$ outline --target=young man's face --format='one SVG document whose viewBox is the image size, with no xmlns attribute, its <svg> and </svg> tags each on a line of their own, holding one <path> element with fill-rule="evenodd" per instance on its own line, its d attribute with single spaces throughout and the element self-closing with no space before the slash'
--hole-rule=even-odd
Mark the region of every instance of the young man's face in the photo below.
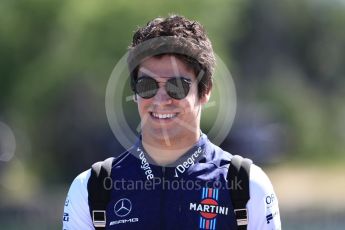
<svg viewBox="0 0 345 230">
<path fill-rule="evenodd" d="M 199 134 L 200 130 L 200 120 L 201 106 L 207 102 L 209 98 L 209 94 L 199 99 L 198 94 L 197 80 L 194 71 L 185 63 L 173 55 L 164 55 L 159 57 L 152 57 L 145 60 L 140 64 L 138 75 L 138 79 L 144 76 L 148 76 L 153 78 L 159 82 L 159 88 L 155 96 L 149 99 L 145 99 L 137 95 L 138 108 L 141 119 L 141 127 L 143 136 L 164 141 L 168 143 L 173 140 L 177 141 L 192 135 Z M 185 98 L 179 100 L 171 97 L 167 94 L 165 87 L 166 81 L 175 77 L 183 77 L 191 80 L 190 88 L 189 92 Z"/>
</svg>

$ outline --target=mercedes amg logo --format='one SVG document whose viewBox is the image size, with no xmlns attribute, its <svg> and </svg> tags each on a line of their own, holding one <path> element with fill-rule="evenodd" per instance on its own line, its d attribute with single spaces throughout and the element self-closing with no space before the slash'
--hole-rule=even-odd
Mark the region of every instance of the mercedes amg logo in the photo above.
<svg viewBox="0 0 345 230">
<path fill-rule="evenodd" d="M 120 217 L 124 217 L 129 214 L 132 208 L 132 205 L 130 200 L 126 198 L 121 198 L 123 199 L 118 200 L 115 205 L 114 207 L 114 211 L 116 215 Z"/>
</svg>

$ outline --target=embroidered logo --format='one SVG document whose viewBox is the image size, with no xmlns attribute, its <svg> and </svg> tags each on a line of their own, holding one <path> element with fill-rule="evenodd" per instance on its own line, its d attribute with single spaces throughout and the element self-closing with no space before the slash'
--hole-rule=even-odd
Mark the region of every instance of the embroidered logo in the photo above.
<svg viewBox="0 0 345 230">
<path fill-rule="evenodd" d="M 176 166 L 175 171 L 175 177 L 178 177 L 179 174 L 178 173 L 182 174 L 183 173 L 191 166 L 195 163 L 196 159 L 200 156 L 202 152 L 202 148 L 200 146 L 195 152 L 182 163 Z"/>
<path fill-rule="evenodd" d="M 212 230 L 216 229 L 216 218 L 218 214 L 221 215 L 227 215 L 228 213 L 228 207 L 222 206 L 221 207 L 218 203 L 219 189 L 207 188 L 203 188 L 202 190 L 201 199 L 200 203 L 190 203 L 189 205 L 189 209 L 193 211 L 196 211 L 200 213 L 199 226 L 200 229 L 208 229 Z"/>
<path fill-rule="evenodd" d="M 147 180 L 151 180 L 155 177 L 154 176 L 152 172 L 152 170 L 149 163 L 148 162 L 146 158 L 143 150 L 141 150 L 138 146 L 137 151 L 139 153 L 139 157 L 141 161 L 141 169 L 144 170 L 145 174 L 147 178 Z"/>
<path fill-rule="evenodd" d="M 132 204 L 130 200 L 126 198 L 121 198 L 123 199 L 118 200 L 115 205 L 114 207 L 114 211 L 116 215 L 120 217 L 124 217 L 128 215 L 131 211 L 132 207 Z"/>
</svg>

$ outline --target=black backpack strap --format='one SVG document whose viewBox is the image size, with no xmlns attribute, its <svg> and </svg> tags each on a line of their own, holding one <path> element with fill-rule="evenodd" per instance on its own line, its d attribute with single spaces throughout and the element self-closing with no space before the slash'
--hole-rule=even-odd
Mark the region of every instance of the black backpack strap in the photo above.
<svg viewBox="0 0 345 230">
<path fill-rule="evenodd" d="M 106 225 L 106 208 L 109 202 L 110 202 L 112 181 L 111 180 L 111 171 L 114 158 L 112 157 L 101 162 L 97 162 L 92 165 L 90 178 L 89 178 L 87 187 L 88 189 L 88 200 L 89 208 L 93 224 L 96 230 L 105 229 Z"/>
<path fill-rule="evenodd" d="M 248 215 L 246 205 L 250 198 L 249 187 L 250 167 L 252 163 L 251 159 L 244 158 L 238 155 L 234 155 L 230 163 L 227 177 L 228 183 L 230 190 L 230 195 L 232 202 L 236 219 L 237 221 L 237 225 L 239 230 L 243 230 L 247 229 L 248 219 Z"/>
</svg>

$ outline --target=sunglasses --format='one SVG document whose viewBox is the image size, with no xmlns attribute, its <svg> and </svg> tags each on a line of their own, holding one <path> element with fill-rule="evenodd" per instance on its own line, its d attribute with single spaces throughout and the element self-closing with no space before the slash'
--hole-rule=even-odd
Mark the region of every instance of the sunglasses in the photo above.
<svg viewBox="0 0 345 230">
<path fill-rule="evenodd" d="M 168 78 L 170 79 L 165 82 L 165 89 L 167 93 L 171 98 L 175 99 L 180 100 L 184 98 L 188 95 L 191 85 L 192 81 L 191 80 L 184 77 L 174 77 L 172 78 Z M 148 99 L 153 97 L 157 94 L 159 87 L 159 83 L 161 83 L 157 81 L 153 78 L 148 76 L 144 76 L 139 78 L 135 81 L 134 88 L 134 92 L 144 99 Z"/>
</svg>

